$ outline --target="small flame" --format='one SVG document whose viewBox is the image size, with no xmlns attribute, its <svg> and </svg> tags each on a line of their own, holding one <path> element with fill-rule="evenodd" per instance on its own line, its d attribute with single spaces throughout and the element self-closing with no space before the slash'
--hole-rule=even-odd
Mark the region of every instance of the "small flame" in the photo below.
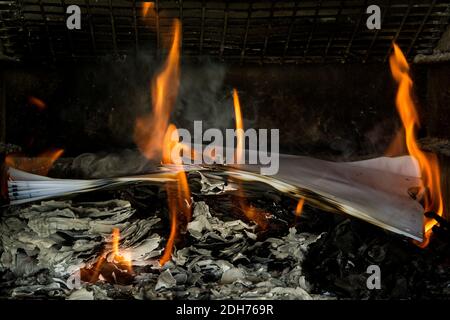
<svg viewBox="0 0 450 320">
<path fill-rule="evenodd" d="M 305 198 L 300 198 L 297 205 L 295 210 L 295 214 L 297 218 L 301 216 L 303 209 L 304 204 L 305 202 Z"/>
<path fill-rule="evenodd" d="M 107 250 L 104 250 L 100 255 L 93 268 L 84 268 L 80 269 L 82 281 L 88 281 L 94 283 L 98 281 L 101 277 L 111 280 L 110 281 L 120 281 L 120 279 L 115 278 L 111 279 L 107 275 L 115 271 L 111 271 L 111 264 L 118 268 L 116 270 L 123 275 L 126 274 L 130 277 L 133 273 L 132 264 L 131 258 L 127 257 L 125 253 L 121 253 L 119 248 L 120 240 L 120 230 L 117 228 L 113 228 L 111 236 L 111 253 L 107 260 Z"/>
<path fill-rule="evenodd" d="M 398 89 L 396 99 L 396 106 L 402 122 L 406 139 L 406 146 L 409 154 L 417 160 L 422 177 L 422 187 L 428 191 L 427 195 L 424 200 L 424 207 L 426 211 L 433 211 L 442 217 L 444 210 L 441 188 L 439 164 L 436 155 L 423 152 L 418 145 L 416 137 L 416 131 L 420 124 L 418 113 L 412 98 L 412 89 L 413 83 L 409 74 L 409 66 L 405 57 L 399 47 L 394 43 L 394 51 L 390 58 L 390 66 L 393 77 L 398 84 Z M 425 233 L 424 240 L 420 246 L 425 247 L 428 243 L 432 233 L 431 229 L 437 222 L 433 219 L 426 218 L 425 223 Z"/>
<path fill-rule="evenodd" d="M 155 5 L 154 2 L 144 2 L 142 8 L 142 14 L 145 18 L 150 11 L 150 9 L 152 13 L 154 13 L 154 9 Z"/>
<path fill-rule="evenodd" d="M 153 81 L 151 89 L 152 95 L 152 113 L 137 119 L 134 134 L 135 141 L 140 150 L 147 158 L 152 159 L 160 155 L 163 148 L 163 141 L 169 122 L 170 114 L 175 104 L 179 88 L 180 66 L 180 42 L 181 26 L 179 21 L 175 20 L 173 28 L 173 38 L 171 47 L 166 61 L 161 71 L 156 76 Z"/>
<path fill-rule="evenodd" d="M 32 96 L 31 95 L 28 99 L 28 103 L 38 108 L 39 110 L 43 110 L 47 107 L 45 102 L 42 100 L 36 97 Z"/>
<path fill-rule="evenodd" d="M 241 106 L 237 90 L 233 88 L 233 97 L 235 117 L 236 135 L 237 140 L 236 153 L 235 157 L 236 159 L 236 163 L 240 164 L 244 163 L 245 152 L 244 147 L 244 140 L 245 138 L 244 133 L 243 116 L 242 118 Z M 254 207 L 250 205 L 245 201 L 245 197 L 240 187 L 238 193 L 239 201 L 239 205 L 247 218 L 251 221 L 255 222 L 258 226 L 265 230 L 268 226 L 267 213 L 260 209 Z"/>
<path fill-rule="evenodd" d="M 124 265 L 131 274 L 132 270 L 132 264 L 131 260 L 127 258 L 124 254 L 121 254 L 119 249 L 120 237 L 120 231 L 118 228 L 114 228 L 112 234 L 112 260 L 117 263 Z"/>
<path fill-rule="evenodd" d="M 10 167 L 32 173 L 40 175 L 46 176 L 51 168 L 54 162 L 63 154 L 64 150 L 62 149 L 57 149 L 55 150 L 50 150 L 42 153 L 36 157 L 26 157 L 19 154 L 10 154 L 6 156 L 5 160 L 5 164 Z"/>
</svg>

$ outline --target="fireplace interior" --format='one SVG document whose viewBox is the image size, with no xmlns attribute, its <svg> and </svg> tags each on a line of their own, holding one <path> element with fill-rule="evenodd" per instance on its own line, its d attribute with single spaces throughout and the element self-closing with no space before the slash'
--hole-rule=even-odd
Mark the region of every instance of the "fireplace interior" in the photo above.
<svg viewBox="0 0 450 320">
<path fill-rule="evenodd" d="M 0 0 L 0 150 L 2 161 L 2 205 L 0 215 L 0 298 L 9 299 L 450 299 L 450 224 L 449 220 L 450 124 L 450 2 L 441 0 L 259 1 L 20 0 Z M 194 131 L 194 121 L 202 121 L 203 130 L 216 129 L 221 132 L 238 127 L 237 96 L 245 129 L 279 129 L 279 153 L 306 159 L 317 159 L 317 172 L 330 164 L 344 164 L 337 174 L 353 162 L 410 157 L 418 161 L 422 188 L 408 189 L 411 205 L 420 205 L 421 241 L 393 229 L 403 218 L 394 216 L 380 223 L 364 217 L 363 210 L 349 209 L 352 197 L 344 203 L 328 199 L 313 188 L 285 189 L 272 180 L 238 179 L 235 169 L 220 165 L 171 172 L 178 163 L 164 156 L 167 144 L 161 142 L 172 126 Z M 404 79 L 412 80 L 405 104 L 409 114 L 418 114 L 411 136 L 398 102 Z M 65 10 L 72 4 L 81 9 L 81 29 L 68 29 L 66 22 L 72 15 Z M 368 29 L 368 6 L 377 5 L 381 13 L 381 29 Z M 377 266 L 381 273 L 381 288 L 370 287 L 368 267 Z M 396 47 L 406 60 L 395 78 L 395 60 L 401 63 Z M 378 203 L 378 193 L 365 193 L 364 198 Z M 378 204 L 388 216 L 395 208 Z M 161 117 L 156 113 L 158 102 L 166 112 Z M 34 183 L 39 186 L 31 192 L 21 189 Z M 129 177 L 144 176 L 148 180 L 130 181 Z M 438 184 L 440 207 L 434 202 Z M 142 144 L 142 135 L 155 143 Z M 128 177 L 126 183 L 115 178 Z M 140 122 L 146 129 L 140 133 Z"/>
</svg>

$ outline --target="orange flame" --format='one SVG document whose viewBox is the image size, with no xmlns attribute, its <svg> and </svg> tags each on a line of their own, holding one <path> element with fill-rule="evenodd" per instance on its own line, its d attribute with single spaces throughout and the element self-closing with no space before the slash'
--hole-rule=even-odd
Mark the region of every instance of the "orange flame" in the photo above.
<svg viewBox="0 0 450 320">
<path fill-rule="evenodd" d="M 135 130 L 135 140 L 140 150 L 147 158 L 152 159 L 158 156 L 162 155 L 162 163 L 167 164 L 182 165 L 182 161 L 181 154 L 188 154 L 189 150 L 187 146 L 179 142 L 179 137 L 177 129 L 173 124 L 169 124 L 170 114 L 175 104 L 179 88 L 180 68 L 180 42 L 181 26 L 179 21 L 175 19 L 173 30 L 174 34 L 171 47 L 166 61 L 161 71 L 154 78 L 151 89 L 152 95 L 152 113 L 144 117 L 137 119 Z M 180 220 L 188 222 L 191 218 L 190 198 L 191 199 L 186 173 L 181 169 L 177 174 L 177 182 L 167 184 L 166 187 L 171 225 L 170 233 L 163 256 L 160 259 L 160 264 L 163 265 L 170 260 L 179 227 Z M 152 7 L 144 4 L 144 8 Z M 182 217 L 177 216 L 182 213 Z"/>
<path fill-rule="evenodd" d="M 189 186 L 185 172 L 182 170 L 177 173 L 177 182 L 175 184 L 168 184 L 166 187 L 169 211 L 171 218 L 171 228 L 169 237 L 165 249 L 164 253 L 160 260 L 160 265 L 163 265 L 170 260 L 178 230 L 178 216 L 181 212 L 186 223 L 190 221 L 191 217 L 191 198 Z M 170 124 L 167 129 L 164 139 L 163 159 L 161 160 L 165 164 L 171 164 L 182 165 L 182 160 L 180 156 L 180 151 L 182 150 L 186 151 L 186 146 L 180 143 L 178 133 L 176 127 L 172 124 Z"/>
<path fill-rule="evenodd" d="M 137 119 L 134 134 L 135 141 L 140 150 L 147 158 L 152 159 L 156 156 L 161 154 L 163 146 L 163 141 L 169 121 L 170 114 L 175 104 L 179 87 L 180 67 L 180 42 L 181 26 L 179 21 L 175 20 L 173 28 L 174 35 L 171 47 L 166 61 L 160 73 L 156 75 L 151 87 L 152 97 L 152 113 L 143 117 Z"/>
<path fill-rule="evenodd" d="M 10 167 L 36 174 L 46 176 L 51 168 L 54 162 L 63 154 L 64 150 L 62 149 L 58 149 L 54 150 L 50 150 L 42 153 L 36 157 L 26 157 L 19 154 L 10 154 L 6 156 L 5 160 L 5 164 Z"/>
<path fill-rule="evenodd" d="M 303 210 L 303 207 L 305 202 L 305 198 L 300 198 L 296 207 L 295 212 L 296 217 L 300 217 Z"/>
<path fill-rule="evenodd" d="M 154 3 L 152 2 L 144 2 L 142 8 L 142 14 L 145 18 L 151 9 L 152 14 L 154 11 Z"/>
<path fill-rule="evenodd" d="M 390 57 L 390 66 L 393 77 L 398 84 L 398 89 L 396 97 L 396 106 L 405 130 L 406 146 L 409 154 L 417 160 L 422 177 L 422 187 L 427 189 L 428 193 L 424 200 L 424 207 L 426 211 L 433 211 L 442 217 L 444 210 L 443 201 L 441 189 L 439 164 L 436 155 L 423 152 L 418 145 L 416 137 L 416 131 L 420 124 L 418 113 L 412 98 L 412 89 L 413 83 L 409 74 L 409 66 L 405 57 L 399 47 L 394 43 L 394 48 L 393 53 Z M 425 235 L 424 240 L 420 246 L 425 247 L 428 243 L 432 232 L 431 229 L 437 223 L 435 220 L 426 218 L 425 223 Z"/>
<path fill-rule="evenodd" d="M 112 260 L 120 264 L 125 265 L 126 269 L 130 272 L 132 272 L 132 262 L 128 258 L 123 255 L 121 255 L 119 249 L 120 235 L 120 231 L 118 228 L 114 228 L 112 234 Z"/>
<path fill-rule="evenodd" d="M 240 102 L 239 100 L 238 93 L 236 89 L 233 89 L 233 98 L 235 114 L 236 132 L 237 139 L 236 154 L 236 163 L 243 163 L 243 158 L 245 155 L 243 148 L 244 146 L 244 129 Z"/>
<path fill-rule="evenodd" d="M 244 140 L 245 138 L 244 133 L 243 116 L 242 118 L 241 106 L 237 90 L 233 88 L 233 97 L 235 117 L 235 121 L 237 142 L 235 159 L 237 164 L 244 163 L 245 152 L 244 147 Z M 239 201 L 239 205 L 247 218 L 255 223 L 263 229 L 268 228 L 267 213 L 260 209 L 247 204 L 243 193 L 240 188 L 238 192 Z"/>
<path fill-rule="evenodd" d="M 30 96 L 28 99 L 28 103 L 32 105 L 37 107 L 40 110 L 44 110 L 46 107 L 46 103 L 42 100 L 33 96 Z"/>
</svg>

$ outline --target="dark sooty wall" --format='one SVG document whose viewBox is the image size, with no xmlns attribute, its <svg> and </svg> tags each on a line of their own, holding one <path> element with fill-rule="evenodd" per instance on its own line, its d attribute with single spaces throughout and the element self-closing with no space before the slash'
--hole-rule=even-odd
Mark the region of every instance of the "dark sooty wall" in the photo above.
<svg viewBox="0 0 450 320">
<path fill-rule="evenodd" d="M 233 110 L 231 91 L 234 86 L 240 91 L 246 127 L 263 128 L 279 128 L 281 150 L 285 152 L 351 159 L 382 153 L 389 143 L 399 123 L 394 102 L 396 85 L 391 78 L 387 64 L 325 64 L 281 66 L 277 65 L 251 66 L 226 66 L 210 62 L 197 65 L 183 64 L 180 94 L 172 119 L 178 126 L 189 128 L 194 120 L 205 120 L 205 127 L 233 128 Z M 152 59 L 142 57 L 117 61 L 104 61 L 94 65 L 68 65 L 56 67 L 26 67 L 18 65 L 10 65 L 3 69 L 6 89 L 6 141 L 19 145 L 31 152 L 38 152 L 51 147 L 64 147 L 67 156 L 81 153 L 133 147 L 133 131 L 134 121 L 137 116 L 150 110 L 149 83 L 157 65 Z M 444 123 L 437 108 L 448 108 L 448 90 L 446 98 L 439 96 L 440 76 L 449 80 L 442 68 L 414 67 L 414 77 L 418 99 L 422 110 L 434 110 L 426 120 L 437 118 Z M 31 95 L 46 102 L 47 108 L 41 111 L 27 101 Z M 427 99 L 428 94 L 433 94 L 433 98 Z"/>
</svg>

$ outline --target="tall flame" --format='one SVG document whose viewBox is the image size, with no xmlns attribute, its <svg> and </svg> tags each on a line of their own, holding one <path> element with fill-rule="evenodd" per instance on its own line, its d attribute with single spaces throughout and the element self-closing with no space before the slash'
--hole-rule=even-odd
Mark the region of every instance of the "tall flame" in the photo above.
<svg viewBox="0 0 450 320">
<path fill-rule="evenodd" d="M 162 69 L 155 77 L 153 81 L 151 90 L 152 94 L 152 113 L 137 120 L 135 130 L 135 140 L 140 150 L 147 158 L 151 159 L 162 155 L 162 164 L 182 165 L 182 159 L 179 152 L 173 152 L 183 150 L 183 155 L 186 151 L 186 146 L 180 143 L 178 133 L 176 128 L 173 124 L 169 124 L 170 114 L 175 104 L 178 93 L 180 81 L 180 45 L 181 25 L 179 21 L 175 19 L 173 27 L 173 37 L 171 47 L 169 53 Z M 180 166 L 180 170 L 177 174 L 177 182 L 166 184 L 169 212 L 171 220 L 171 227 L 169 236 L 163 256 L 160 259 L 160 264 L 163 265 L 170 260 L 177 234 L 180 227 L 180 222 L 188 222 L 191 218 L 191 211 L 190 204 L 191 198 L 187 178 L 185 173 Z M 153 4 L 144 3 L 143 10 L 143 14 L 146 15 L 150 9 L 153 9 Z"/>
<path fill-rule="evenodd" d="M 243 120 L 241 106 L 237 90 L 233 88 L 233 98 L 235 117 L 235 124 L 237 143 L 236 149 L 235 158 L 237 164 L 244 163 L 245 152 L 244 147 L 244 140 L 245 138 Z M 247 218 L 255 223 L 263 229 L 268 228 L 267 213 L 263 211 L 248 204 L 245 200 L 244 195 L 240 188 L 238 192 L 239 200 L 239 205 Z"/>
<path fill-rule="evenodd" d="M 179 88 L 180 68 L 180 42 L 181 26 L 179 21 L 175 19 L 173 27 L 173 41 L 166 61 L 161 71 L 156 76 L 153 81 L 151 88 L 152 96 L 152 113 L 137 119 L 134 134 L 135 141 L 141 151 L 147 158 L 152 159 L 160 155 L 163 148 L 163 141 L 169 122 L 171 112 L 175 104 Z"/>
<path fill-rule="evenodd" d="M 180 218 L 178 215 L 182 214 L 182 218 L 186 223 L 190 221 L 191 217 L 191 198 L 189 186 L 185 172 L 181 169 L 177 174 L 177 179 L 176 183 L 169 183 L 166 185 L 166 189 L 168 200 L 169 213 L 171 218 L 171 227 L 169 236 L 164 253 L 160 260 L 160 264 L 163 265 L 170 260 L 179 227 Z M 172 124 L 170 124 L 167 129 L 164 139 L 163 157 L 162 162 L 166 164 L 182 165 L 182 160 L 179 151 L 181 150 L 185 150 L 185 146 L 179 142 L 179 136 L 176 127 Z"/>
<path fill-rule="evenodd" d="M 409 154 L 417 160 L 422 177 L 422 187 L 428 190 L 424 200 L 424 206 L 426 211 L 435 211 L 439 216 L 443 215 L 444 209 L 441 188 L 439 164 L 436 155 L 423 152 L 418 145 L 416 137 L 416 131 L 420 124 L 418 113 L 412 98 L 412 89 L 413 83 L 409 74 L 409 66 L 405 57 L 400 48 L 394 43 L 394 48 L 393 53 L 390 57 L 390 66 L 393 77 L 398 84 L 398 89 L 396 97 L 396 105 L 405 131 L 406 145 Z M 425 223 L 425 236 L 421 246 L 425 247 L 428 243 L 432 232 L 431 229 L 436 224 L 435 220 L 426 218 Z"/>
</svg>

